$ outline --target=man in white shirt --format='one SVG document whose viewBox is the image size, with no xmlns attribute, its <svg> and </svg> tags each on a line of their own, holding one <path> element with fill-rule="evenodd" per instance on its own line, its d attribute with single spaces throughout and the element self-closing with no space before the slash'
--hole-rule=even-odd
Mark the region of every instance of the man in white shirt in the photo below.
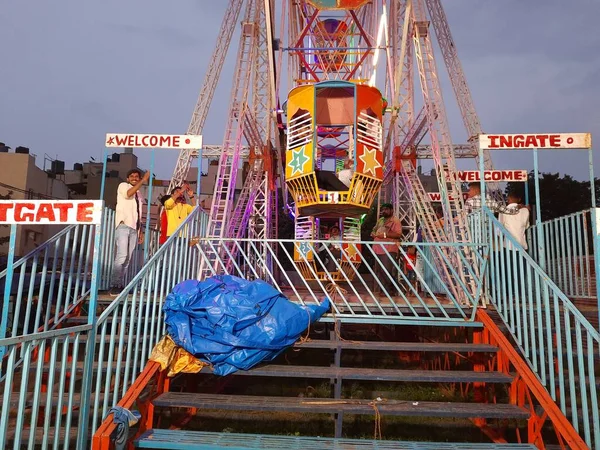
<svg viewBox="0 0 600 450">
<path fill-rule="evenodd" d="M 528 249 L 525 232 L 529 225 L 529 218 L 530 214 L 527 208 L 519 208 L 519 204 L 521 200 L 519 195 L 515 193 L 509 193 L 507 199 L 508 204 L 506 208 L 512 210 L 517 210 L 516 214 L 499 213 L 499 221 L 521 246 L 526 250 Z M 507 240 L 506 241 L 505 248 L 512 250 L 516 250 L 512 243 Z"/>
<path fill-rule="evenodd" d="M 117 191 L 117 202 L 115 216 L 115 242 L 116 246 L 110 293 L 114 296 L 118 295 L 124 286 L 124 278 L 132 257 L 133 252 L 137 244 L 141 244 L 145 238 L 141 228 L 142 206 L 143 199 L 140 196 L 139 190 L 144 183 L 148 181 L 151 173 L 147 172 L 142 176 L 142 172 L 138 169 L 133 169 L 128 172 L 127 177 L 127 181 L 119 184 Z"/>
<path fill-rule="evenodd" d="M 517 210 L 516 214 L 499 213 L 499 221 L 507 231 L 523 249 L 527 250 L 528 247 L 525 232 L 529 225 L 529 218 L 530 214 L 527 208 L 518 209 L 521 199 L 518 194 L 512 192 L 507 195 L 507 209 Z M 500 272 L 502 277 L 508 299 L 518 298 L 519 294 L 519 271 L 514 269 L 518 267 L 519 249 L 508 238 L 504 238 L 504 261 L 498 256 L 497 263 L 500 268 Z M 503 265 L 504 269 L 500 267 Z"/>
</svg>

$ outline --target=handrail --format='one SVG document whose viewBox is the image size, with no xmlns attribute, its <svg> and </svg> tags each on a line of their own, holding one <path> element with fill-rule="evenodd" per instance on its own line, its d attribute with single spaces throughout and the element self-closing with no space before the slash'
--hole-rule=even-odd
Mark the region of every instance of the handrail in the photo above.
<svg viewBox="0 0 600 450">
<path fill-rule="evenodd" d="M 544 253 L 546 263 L 544 269 L 551 278 L 569 298 L 595 299 L 597 295 L 594 284 L 593 239 L 590 235 L 592 231 L 592 209 L 581 211 L 532 225 L 526 232 L 529 245 L 529 252 L 537 262 L 540 257 L 540 250 Z M 541 232 L 542 242 L 538 242 L 538 232 Z"/>
<path fill-rule="evenodd" d="M 136 274 L 114 301 L 106 308 L 98 318 L 95 331 L 98 341 L 93 358 L 95 366 L 95 376 L 91 387 L 92 395 L 90 424 L 92 433 L 107 414 L 108 410 L 120 400 L 134 382 L 146 363 L 154 346 L 165 333 L 162 309 L 163 301 L 174 286 L 182 281 L 196 278 L 198 263 L 197 252 L 191 243 L 194 237 L 204 235 L 208 221 L 208 215 L 201 207 L 196 207 L 177 229 Z"/>
<path fill-rule="evenodd" d="M 153 378 L 160 372 L 160 364 L 155 362 L 149 361 L 140 375 L 138 375 L 134 383 L 129 388 L 125 394 L 118 403 L 117 406 L 130 410 L 142 392 Z M 92 441 L 92 450 L 111 450 L 114 446 L 111 437 L 119 425 L 114 423 L 112 419 L 112 414 L 108 414 L 104 419 L 97 431 L 93 434 Z"/>
<path fill-rule="evenodd" d="M 23 256 L 13 263 L 13 267 L 16 268 L 24 263 L 34 255 L 40 253 L 51 244 L 55 242 L 63 236 L 79 225 L 72 224 L 74 225 L 69 225 L 57 233 L 47 240 L 42 244 L 29 252 Z M 0 271 L 0 278 L 5 277 L 8 269 L 3 269 L 5 270 Z"/>
<path fill-rule="evenodd" d="M 600 334 L 536 262 L 505 229 L 489 209 L 485 208 L 481 214 L 481 228 L 493 250 L 489 263 L 490 281 L 487 287 L 487 294 L 529 365 L 546 389 L 590 447 L 600 448 L 600 414 L 598 410 L 597 382 L 600 378 L 600 367 L 597 363 L 600 352 Z"/>
<path fill-rule="evenodd" d="M 531 390 L 535 397 L 540 403 L 544 407 L 544 411 L 548 416 L 554 425 L 555 429 L 568 444 L 570 449 L 588 449 L 588 447 L 562 412 L 550 396 L 546 389 L 539 383 L 539 379 L 529 366 L 523 364 L 523 360 L 510 342 L 504 335 L 485 310 L 479 309 L 476 316 L 478 320 L 484 325 L 484 329 L 488 332 L 493 339 L 492 345 L 497 345 L 506 356 L 515 369 L 516 373 L 526 382 L 527 387 Z M 509 368 L 504 368 L 508 372 Z"/>
</svg>

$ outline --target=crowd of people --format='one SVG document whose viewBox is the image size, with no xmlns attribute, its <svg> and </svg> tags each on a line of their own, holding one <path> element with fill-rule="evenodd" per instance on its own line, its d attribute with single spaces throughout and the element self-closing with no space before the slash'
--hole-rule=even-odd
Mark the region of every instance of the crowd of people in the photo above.
<svg viewBox="0 0 600 450">
<path fill-rule="evenodd" d="M 371 233 L 374 243 L 386 243 L 386 245 L 373 245 L 372 249 L 378 261 L 374 264 L 375 274 L 379 281 L 375 286 L 375 293 L 381 284 L 389 295 L 397 295 L 394 281 L 399 279 L 396 268 L 400 269 L 404 275 L 400 278 L 407 284 L 411 285 L 414 290 L 419 290 L 420 286 L 417 274 L 420 270 L 417 261 L 418 252 L 415 245 L 402 246 L 402 225 L 399 219 L 393 216 L 393 204 L 385 203 L 380 206 L 380 216 Z M 500 222 L 519 245 L 527 251 L 526 231 L 529 226 L 530 215 L 529 208 L 522 203 L 522 197 L 515 191 L 508 193 L 506 204 L 486 195 L 485 206 L 497 215 Z M 340 229 L 335 226 L 330 229 L 330 241 L 338 242 L 334 244 L 324 244 L 317 249 L 321 254 L 320 258 L 325 261 L 324 266 L 328 272 L 336 271 L 336 261 L 340 263 Z M 468 193 L 468 197 L 465 203 L 465 213 L 470 214 L 481 208 L 483 203 L 479 183 L 470 183 Z M 517 260 L 513 253 L 518 249 L 507 239 L 504 246 L 505 261 Z M 435 227 L 442 230 L 445 225 L 444 213 L 441 206 L 436 206 L 434 210 L 436 216 Z M 423 241 L 423 230 L 419 226 L 414 240 L 418 243 Z M 329 247 L 330 255 L 324 252 L 325 245 Z"/>
<path fill-rule="evenodd" d="M 124 287 L 125 276 L 136 246 L 144 242 L 144 233 L 141 221 L 143 200 L 140 195 L 140 189 L 150 178 L 149 173 L 134 169 L 128 172 L 126 181 L 119 184 L 117 191 L 117 198 L 115 218 L 115 253 L 110 291 L 113 296 L 118 295 Z M 375 274 L 383 287 L 391 296 L 396 294 L 394 280 L 398 280 L 397 266 L 403 271 L 404 279 L 418 290 L 418 277 L 417 250 L 414 245 L 409 245 L 401 251 L 402 225 L 400 220 L 394 216 L 394 209 L 392 203 L 383 203 L 380 207 L 380 215 L 371 233 L 372 241 L 386 245 L 373 245 L 373 252 L 378 261 L 375 265 Z M 188 183 L 173 189 L 169 195 L 165 195 L 159 199 L 162 209 L 160 217 L 160 246 L 171 237 L 196 206 L 196 198 Z M 527 249 L 525 232 L 529 225 L 529 210 L 515 191 L 508 194 L 506 205 L 486 196 L 485 205 L 497 214 L 500 222 L 522 248 Z M 340 229 L 337 225 L 329 229 L 329 242 L 320 246 L 316 251 L 327 254 L 322 257 L 324 269 L 328 272 L 335 272 L 342 259 L 342 251 Z M 480 183 L 470 183 L 464 211 L 469 214 L 482 207 Z M 436 207 L 435 211 L 436 217 L 436 227 L 444 228 L 444 215 L 441 207 Z M 512 243 L 507 242 L 504 250 L 509 262 L 512 257 L 511 252 L 516 250 Z M 422 232 L 418 230 L 415 241 L 423 241 Z"/>
<path fill-rule="evenodd" d="M 140 194 L 140 189 L 150 178 L 150 172 L 143 173 L 138 169 L 132 169 L 127 174 L 126 181 L 119 184 L 117 190 L 117 198 L 115 214 L 115 254 L 109 293 L 113 296 L 117 296 L 124 288 L 126 274 L 137 246 L 145 241 L 144 230 L 141 222 L 143 215 L 142 206 L 144 201 Z M 173 234 L 192 211 L 196 203 L 194 192 L 186 182 L 183 186 L 175 187 L 169 195 L 165 195 L 159 199 L 162 209 L 160 217 L 160 231 L 159 244 L 161 245 Z"/>
</svg>

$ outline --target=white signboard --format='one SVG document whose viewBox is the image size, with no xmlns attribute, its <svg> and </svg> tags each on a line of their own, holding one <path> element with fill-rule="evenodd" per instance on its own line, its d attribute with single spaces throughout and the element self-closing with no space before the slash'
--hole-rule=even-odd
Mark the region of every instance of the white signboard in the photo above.
<svg viewBox="0 0 600 450">
<path fill-rule="evenodd" d="M 484 173 L 484 181 L 489 182 L 504 182 L 508 181 L 515 182 L 527 182 L 528 174 L 526 170 L 486 170 Z M 458 179 L 463 182 L 475 182 L 481 180 L 480 171 L 461 171 L 457 173 Z"/>
<path fill-rule="evenodd" d="M 435 202 L 441 202 L 441 194 L 438 192 L 428 192 L 428 194 L 430 201 Z M 463 199 L 467 199 L 468 197 L 468 193 L 463 193 Z M 450 201 L 454 200 L 453 196 L 449 195 L 448 197 Z"/>
<path fill-rule="evenodd" d="M 492 150 L 505 149 L 587 149 L 591 148 L 591 133 L 568 133 L 564 134 L 558 133 L 554 134 L 483 134 L 479 135 L 479 143 L 480 149 L 488 149 Z"/>
<path fill-rule="evenodd" d="M 40 225 L 51 224 L 101 224 L 103 202 L 100 200 L 2 200 L 0 203 L 0 223 L 5 224 L 36 224 Z"/>
<path fill-rule="evenodd" d="M 202 135 L 168 135 L 134 134 L 115 134 L 109 133 L 106 136 L 105 146 L 109 148 L 119 148 L 123 147 L 140 148 L 159 148 L 182 149 L 200 149 L 202 146 Z"/>
</svg>

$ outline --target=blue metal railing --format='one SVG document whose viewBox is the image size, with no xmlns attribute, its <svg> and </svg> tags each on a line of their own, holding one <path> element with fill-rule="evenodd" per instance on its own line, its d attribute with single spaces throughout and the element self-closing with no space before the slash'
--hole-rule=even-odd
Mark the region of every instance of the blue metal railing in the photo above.
<svg viewBox="0 0 600 450">
<path fill-rule="evenodd" d="M 100 290 L 109 290 L 113 270 L 113 266 L 115 247 L 114 243 L 115 239 L 115 211 L 106 207 L 103 217 L 102 229 L 103 241 L 101 260 L 101 275 Z M 144 264 L 144 249 L 143 245 L 138 245 L 133 253 L 131 261 L 125 274 L 125 282 L 127 283 L 137 274 Z M 160 233 L 155 229 L 150 229 L 150 237 L 148 246 L 148 259 L 158 250 Z"/>
<path fill-rule="evenodd" d="M 100 315 L 97 320 L 94 339 L 97 343 L 93 357 L 94 371 L 90 380 L 91 386 L 90 425 L 92 432 L 98 427 L 110 408 L 115 405 L 133 383 L 144 367 L 154 346 L 165 333 L 162 317 L 162 305 L 165 298 L 175 285 L 182 281 L 196 278 L 198 269 L 198 254 L 193 244 L 193 239 L 205 233 L 209 217 L 201 208 L 195 208 L 172 236 L 163 244 L 137 273 L 119 295 Z"/>
<path fill-rule="evenodd" d="M 201 264 L 210 269 L 209 275 L 225 273 L 248 279 L 262 278 L 282 292 L 291 300 L 300 303 L 319 302 L 326 296 L 334 296 L 333 311 L 334 317 L 347 321 L 371 322 L 375 319 L 392 320 L 396 323 L 424 323 L 434 321 L 472 321 L 479 301 L 482 283 L 481 272 L 486 259 L 480 250 L 485 247 L 480 244 L 403 243 L 399 256 L 386 266 L 375 253 L 381 249 L 385 258 L 389 258 L 391 250 L 397 248 L 395 243 L 353 242 L 339 242 L 342 249 L 340 256 L 334 255 L 330 249 L 331 241 L 263 240 L 259 241 L 204 238 L 197 245 Z M 414 281 L 409 279 L 403 262 L 407 259 L 407 248 L 415 246 L 418 260 L 422 262 L 415 270 Z M 451 276 L 462 288 L 460 297 L 450 288 L 445 276 Z M 454 263 L 457 259 L 462 261 L 467 273 L 459 274 Z M 472 267 L 466 261 L 474 256 L 478 268 Z M 301 261 L 294 261 L 294 246 L 301 256 Z M 433 264 L 433 258 L 448 272 Z M 359 255 L 360 266 L 352 263 Z M 436 282 L 436 289 L 431 287 L 431 282 Z M 428 277 L 424 278 L 426 267 Z M 274 262 L 272 268 L 268 261 Z"/>
<path fill-rule="evenodd" d="M 94 326 L 90 324 L 65 329 L 54 330 L 0 340 L 0 345 L 6 348 L 6 354 L 1 366 L 0 375 L 0 393 L 2 394 L 0 416 L 0 448 L 5 449 L 11 448 L 18 449 L 23 447 L 36 448 L 41 444 L 43 448 L 61 449 L 72 448 L 77 436 L 77 429 L 81 420 L 80 413 L 82 404 L 86 395 L 82 395 L 81 379 L 84 375 L 84 366 L 82 360 L 86 356 L 82 345 Z"/>
<path fill-rule="evenodd" d="M 13 264 L 11 277 L 9 267 L 0 273 L 0 292 L 4 292 L 5 284 L 9 285 L 10 299 L 1 303 L 0 307 L 4 308 L 8 303 L 7 330 L 6 336 L 14 337 L 52 329 L 62 325 L 65 318 L 77 307 L 82 305 L 89 295 L 92 275 L 91 270 L 94 255 L 93 246 L 95 225 L 70 225 Z M 110 286 L 113 267 L 114 251 L 114 210 L 105 207 L 102 222 L 101 234 L 102 241 L 98 282 L 99 290 L 107 290 Z M 144 264 L 144 251 L 142 246 L 137 246 L 125 277 L 128 282 L 138 272 Z M 149 256 L 153 255 L 158 248 L 159 232 L 153 229 L 150 241 Z"/>
<path fill-rule="evenodd" d="M 594 268 L 592 226 L 592 210 L 587 210 L 554 219 L 534 225 L 527 230 L 527 237 L 529 248 L 529 253 L 536 262 L 540 262 L 540 253 L 543 252 L 545 257 L 545 271 L 561 290 L 570 298 L 578 298 L 595 299 L 597 294 L 596 287 L 596 276 Z M 538 242 L 538 230 L 541 226 L 542 242 Z"/>
<path fill-rule="evenodd" d="M 600 378 L 600 335 L 572 302 L 550 278 L 546 273 L 506 230 L 487 208 L 479 217 L 480 222 L 474 221 L 475 226 L 481 225 L 484 234 L 491 247 L 488 269 L 489 273 L 486 294 L 504 322 L 526 360 L 541 382 L 591 448 L 600 448 L 600 422 L 598 406 L 598 382 Z"/>
<path fill-rule="evenodd" d="M 12 277 L 10 267 L 0 273 L 0 283 L 4 286 L 8 284 L 10 296 L 2 302 L 2 307 L 8 308 L 6 336 L 15 337 L 52 329 L 59 325 L 63 320 L 90 293 L 95 225 L 70 225 L 37 248 L 15 262 L 12 267 Z"/>
</svg>

